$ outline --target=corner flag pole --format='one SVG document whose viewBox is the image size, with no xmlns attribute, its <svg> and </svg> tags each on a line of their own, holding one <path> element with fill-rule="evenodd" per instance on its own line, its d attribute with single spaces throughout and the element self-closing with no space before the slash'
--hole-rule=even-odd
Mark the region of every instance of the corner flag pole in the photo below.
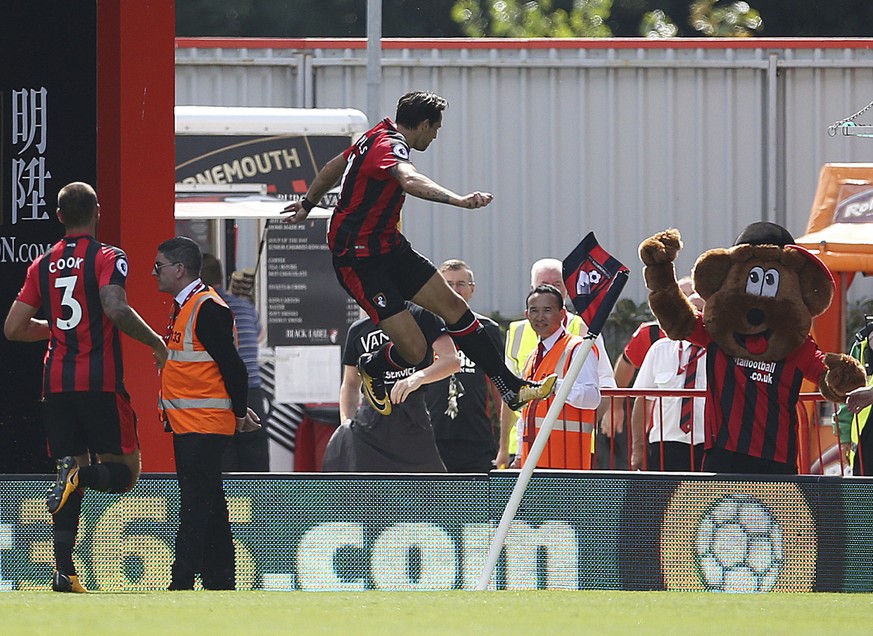
<svg viewBox="0 0 873 636">
<path fill-rule="evenodd" d="M 543 451 L 558 416 L 581 369 L 605 323 L 628 279 L 628 271 L 617 272 L 615 279 L 607 291 L 589 327 L 589 331 L 579 351 L 568 370 L 562 383 L 557 392 L 517 479 L 492 541 L 485 565 L 478 581 L 477 590 L 482 591 L 487 589 L 511 524 L 514 519 L 533 472 Z"/>
</svg>

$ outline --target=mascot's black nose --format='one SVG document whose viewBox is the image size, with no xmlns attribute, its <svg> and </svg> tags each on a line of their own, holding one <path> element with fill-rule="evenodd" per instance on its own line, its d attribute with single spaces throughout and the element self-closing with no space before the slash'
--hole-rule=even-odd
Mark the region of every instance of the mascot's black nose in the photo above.
<svg viewBox="0 0 873 636">
<path fill-rule="evenodd" d="M 761 309 L 757 308 L 753 308 L 748 310 L 746 317 L 747 320 L 750 325 L 757 326 L 763 323 L 765 319 L 765 314 Z"/>
</svg>

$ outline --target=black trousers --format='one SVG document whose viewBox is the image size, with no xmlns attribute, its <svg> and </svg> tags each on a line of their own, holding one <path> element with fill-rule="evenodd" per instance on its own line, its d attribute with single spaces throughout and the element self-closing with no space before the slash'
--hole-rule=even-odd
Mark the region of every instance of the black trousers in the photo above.
<svg viewBox="0 0 873 636">
<path fill-rule="evenodd" d="M 596 433 L 594 465 L 597 470 L 628 470 L 628 437 L 627 432 L 629 425 L 626 421 L 622 432 L 616 432 L 612 438 L 602 433 L 599 426 L 596 426 Z M 607 426 L 609 425 L 609 414 L 606 414 Z"/>
<path fill-rule="evenodd" d="M 704 454 L 704 443 L 692 445 L 676 441 L 648 443 L 647 451 L 647 471 L 700 472 Z M 661 456 L 663 450 L 663 467 Z M 692 461 L 692 448 L 693 450 L 693 464 Z"/>
<path fill-rule="evenodd" d="M 261 428 L 247 433 L 237 433 L 231 437 L 222 459 L 222 472 L 269 472 L 269 435 L 267 429 L 267 413 L 264 407 L 264 390 L 260 387 L 248 387 L 248 406 L 254 410 L 261 420 Z"/>
<path fill-rule="evenodd" d="M 793 475 L 798 473 L 795 465 L 768 460 L 726 450 L 719 448 L 711 448 L 705 452 L 702 469 L 706 472 L 741 474 L 762 474 Z"/>
<path fill-rule="evenodd" d="M 497 454 L 497 449 L 491 440 L 436 439 L 436 445 L 448 473 L 487 473 L 494 469 L 493 461 Z"/>
<path fill-rule="evenodd" d="M 231 436 L 190 433 L 182 435 L 174 434 L 174 446 L 180 495 L 179 527 L 175 542 L 175 560 L 172 567 L 172 578 L 170 589 L 193 590 L 195 574 L 200 574 L 204 589 L 227 590 L 235 588 L 235 555 L 221 470 L 221 459 Z"/>
</svg>

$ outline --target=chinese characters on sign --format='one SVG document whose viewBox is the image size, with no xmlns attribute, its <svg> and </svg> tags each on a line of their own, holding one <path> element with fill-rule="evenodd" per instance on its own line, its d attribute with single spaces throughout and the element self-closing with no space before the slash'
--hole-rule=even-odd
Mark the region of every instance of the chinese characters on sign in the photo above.
<svg viewBox="0 0 873 636">
<path fill-rule="evenodd" d="M 47 141 L 47 91 L 43 86 L 38 89 L 28 88 L 12 91 L 11 119 L 11 138 L 14 155 L 11 162 L 12 178 L 12 195 L 11 222 L 46 220 L 50 218 L 45 208 L 45 185 L 52 176 L 46 166 L 44 155 Z"/>
</svg>

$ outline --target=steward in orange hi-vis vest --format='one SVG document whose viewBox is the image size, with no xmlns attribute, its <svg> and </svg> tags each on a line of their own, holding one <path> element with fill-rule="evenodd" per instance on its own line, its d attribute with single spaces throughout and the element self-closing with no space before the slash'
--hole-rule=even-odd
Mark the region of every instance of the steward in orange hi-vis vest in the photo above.
<svg viewBox="0 0 873 636">
<path fill-rule="evenodd" d="M 195 328 L 199 311 L 204 302 L 213 301 L 226 308 L 228 306 L 213 289 L 207 287 L 193 295 L 183 304 L 173 324 L 167 345 L 169 350 L 169 357 L 161 376 L 161 392 L 159 398 L 159 407 L 163 420 L 169 423 L 175 434 L 195 433 L 233 435 L 236 429 L 236 422 L 230 397 L 218 365 L 197 337 Z"/>
<path fill-rule="evenodd" d="M 591 469 L 593 432 L 596 419 L 596 409 L 580 409 L 565 403 L 556 420 L 548 441 L 537 464 L 539 468 L 579 469 Z M 571 364 L 573 353 L 583 342 L 583 338 L 564 331 L 554 345 L 544 355 L 541 361 L 534 371 L 537 350 L 532 351 L 525 364 L 523 378 L 536 381 L 555 373 L 562 382 Z M 554 399 L 553 397 L 533 402 L 524 409 L 522 416 L 525 426 L 522 448 L 522 463 L 526 460 L 538 432 Z M 591 353 L 599 358 L 597 348 L 593 346 Z"/>
</svg>

